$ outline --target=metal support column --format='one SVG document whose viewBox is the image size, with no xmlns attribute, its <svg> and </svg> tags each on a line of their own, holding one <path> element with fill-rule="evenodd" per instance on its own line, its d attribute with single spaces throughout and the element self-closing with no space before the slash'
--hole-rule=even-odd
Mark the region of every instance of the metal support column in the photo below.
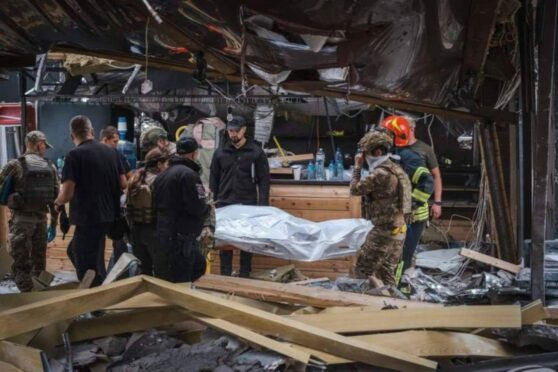
<svg viewBox="0 0 558 372">
<path fill-rule="evenodd" d="M 501 258 L 506 261 L 511 262 L 516 262 L 513 242 L 515 238 L 512 231 L 511 226 L 508 222 L 510 217 L 506 216 L 505 204 L 505 193 L 501 186 L 499 173 L 501 172 L 501 165 L 496 157 L 496 151 L 492 136 L 491 126 L 496 125 L 493 123 L 481 123 L 479 131 L 481 142 L 483 163 L 486 171 L 490 193 L 490 198 L 491 208 L 493 212 Z"/>
<path fill-rule="evenodd" d="M 28 123 L 27 114 L 27 100 L 25 94 L 27 90 L 26 78 L 23 69 L 19 73 L 19 83 L 20 97 L 21 111 L 20 115 L 21 119 L 20 121 L 21 127 L 20 133 L 21 143 L 23 148 L 22 151 L 23 153 L 25 150 L 25 137 L 27 133 L 27 121 Z"/>
<path fill-rule="evenodd" d="M 554 195 L 555 131 L 552 116 L 552 105 L 554 93 L 553 87 L 554 77 L 554 56 L 556 43 L 558 0 L 548 0 L 539 4 L 540 8 L 537 13 L 538 59 L 537 103 L 536 116 L 532 141 L 533 153 L 533 210 L 532 225 L 531 272 L 532 298 L 545 301 L 544 257 L 545 249 L 545 240 L 553 236 L 554 226 Z"/>
</svg>

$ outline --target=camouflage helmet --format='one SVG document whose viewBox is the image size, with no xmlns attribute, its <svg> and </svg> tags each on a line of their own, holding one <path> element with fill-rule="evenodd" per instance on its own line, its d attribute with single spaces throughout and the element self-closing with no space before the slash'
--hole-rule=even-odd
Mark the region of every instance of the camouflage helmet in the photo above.
<svg viewBox="0 0 558 372">
<path fill-rule="evenodd" d="M 359 142 L 359 146 L 362 150 L 362 151 L 370 153 L 374 150 L 379 147 L 383 147 L 387 151 L 389 151 L 393 145 L 393 137 L 389 132 L 384 129 L 380 129 L 374 128 L 363 136 Z"/>
<path fill-rule="evenodd" d="M 155 147 L 160 139 L 167 139 L 168 134 L 163 128 L 157 127 L 151 127 L 145 131 L 141 134 L 140 139 L 141 149 L 146 152 Z"/>
</svg>

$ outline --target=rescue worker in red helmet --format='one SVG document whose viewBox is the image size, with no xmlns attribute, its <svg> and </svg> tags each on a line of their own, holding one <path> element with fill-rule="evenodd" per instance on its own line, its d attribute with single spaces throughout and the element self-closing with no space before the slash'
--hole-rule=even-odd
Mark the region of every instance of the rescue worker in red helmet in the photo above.
<svg viewBox="0 0 558 372">
<path fill-rule="evenodd" d="M 402 116 L 393 116 L 386 117 L 380 124 L 394 135 L 394 143 L 396 147 L 394 153 L 400 156 L 400 163 L 407 173 L 412 182 L 413 192 L 413 215 L 412 222 L 409 226 L 403 250 L 403 271 L 410 267 L 415 251 L 428 220 L 429 214 L 428 201 L 434 191 L 435 199 L 432 214 L 435 219 L 441 215 L 441 179 L 437 160 L 432 148 L 416 138 L 414 133 L 415 123 L 412 119 Z"/>
</svg>

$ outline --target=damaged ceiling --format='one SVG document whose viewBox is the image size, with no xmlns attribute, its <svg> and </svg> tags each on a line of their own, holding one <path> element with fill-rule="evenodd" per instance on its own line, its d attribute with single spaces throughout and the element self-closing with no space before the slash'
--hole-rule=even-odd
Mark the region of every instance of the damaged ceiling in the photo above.
<svg viewBox="0 0 558 372">
<path fill-rule="evenodd" d="M 445 0 L 430 1 L 422 0 L 337 0 L 264 2 L 253 0 L 206 0 L 202 1 L 124 0 L 109 1 L 105 0 L 23 0 L 15 2 L 5 2 L 0 10 L 0 66 L 15 67 L 34 62 L 35 56 L 50 50 L 81 53 L 128 62 L 145 64 L 145 55 L 149 56 L 148 65 L 193 72 L 202 81 L 205 75 L 215 80 L 226 78 L 240 83 L 244 77 L 271 85 L 282 83 L 306 91 L 329 89 L 349 95 L 353 93 L 384 99 L 447 107 L 474 107 L 472 96 L 479 82 L 495 26 L 509 22 L 517 6 L 502 6 L 515 1 Z M 477 27 L 479 15 L 483 17 L 483 27 Z"/>
</svg>

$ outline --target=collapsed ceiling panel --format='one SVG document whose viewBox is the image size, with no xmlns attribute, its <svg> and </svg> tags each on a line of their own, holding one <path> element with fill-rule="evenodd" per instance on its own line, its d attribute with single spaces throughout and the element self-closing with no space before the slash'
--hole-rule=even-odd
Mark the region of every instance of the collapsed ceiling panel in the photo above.
<svg viewBox="0 0 558 372">
<path fill-rule="evenodd" d="M 458 86 L 470 4 L 470 0 L 366 0 L 339 0 L 263 2 L 255 0 L 191 0 L 187 1 L 149 0 L 81 0 L 23 0 L 3 4 L 0 14 L 0 56 L 19 56 L 43 53 L 56 46 L 72 47 L 78 50 L 96 51 L 115 56 L 132 56 L 143 61 L 146 53 L 152 58 L 195 68 L 197 59 L 204 58 L 210 72 L 239 75 L 242 59 L 249 65 L 244 71 L 261 79 L 269 76 L 268 84 L 274 85 L 282 81 L 322 82 L 340 88 L 358 90 L 377 97 L 443 105 L 447 102 L 447 98 Z M 322 70 L 343 69 L 342 79 L 330 80 Z"/>
</svg>

